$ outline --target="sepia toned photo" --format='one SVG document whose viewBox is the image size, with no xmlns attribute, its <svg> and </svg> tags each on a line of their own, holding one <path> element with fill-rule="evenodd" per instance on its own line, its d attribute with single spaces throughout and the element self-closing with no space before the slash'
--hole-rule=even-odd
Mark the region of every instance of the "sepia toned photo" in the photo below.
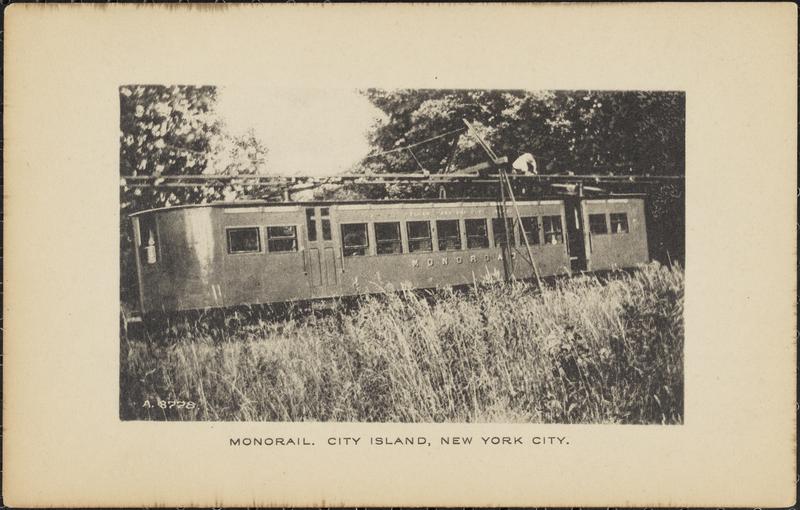
<svg viewBox="0 0 800 510">
<path fill-rule="evenodd" d="M 567 423 L 683 424 L 684 172 L 685 95 L 681 92 L 568 90 L 564 91 L 407 89 L 250 89 L 240 86 L 132 85 L 120 86 L 120 265 L 121 277 L 120 418 L 129 420 Z"/>
<path fill-rule="evenodd" d="M 289 507 L 788 508 L 796 503 L 797 7 L 768 3 L 418 4 L 11 4 L 3 17 L 3 380 L 2 503 L 11 508 Z"/>
</svg>

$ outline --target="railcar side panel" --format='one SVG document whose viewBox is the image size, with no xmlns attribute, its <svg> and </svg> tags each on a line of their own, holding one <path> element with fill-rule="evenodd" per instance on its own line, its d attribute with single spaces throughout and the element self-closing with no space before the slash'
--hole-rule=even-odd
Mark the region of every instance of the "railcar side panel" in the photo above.
<svg viewBox="0 0 800 510">
<path fill-rule="evenodd" d="M 562 201 L 543 201 L 534 203 L 519 203 L 518 207 L 521 218 L 525 221 L 529 218 L 535 218 L 535 228 L 533 232 L 528 234 L 530 249 L 540 276 L 548 276 L 570 274 L 569 254 L 568 254 L 564 205 Z M 522 236 L 525 230 L 525 225 L 520 225 L 516 220 L 516 213 L 509 206 L 509 215 L 515 221 L 516 242 L 513 248 L 514 257 L 512 258 L 515 278 L 530 278 L 534 276 L 533 268 L 529 261 L 527 249 Z M 553 227 L 560 225 L 560 239 L 557 230 L 545 231 L 543 218 L 559 218 L 550 222 Z"/>
<path fill-rule="evenodd" d="M 589 227 L 589 255 L 591 263 L 590 270 L 607 270 L 619 268 L 629 268 L 648 261 L 648 252 L 644 205 L 643 199 L 638 198 L 619 198 L 615 199 L 593 199 L 584 201 L 585 222 Z"/>
<path fill-rule="evenodd" d="M 310 291 L 305 272 L 301 241 L 304 235 L 301 208 L 293 206 L 244 208 L 218 208 L 218 236 L 222 241 L 220 248 L 222 272 L 221 290 L 225 306 L 259 304 L 308 298 Z M 281 245 L 274 244 L 268 234 L 272 228 L 294 230 L 294 236 L 281 237 Z"/>
<path fill-rule="evenodd" d="M 222 301 L 215 298 L 210 282 L 216 280 L 219 267 L 216 251 L 217 237 L 213 227 L 212 208 L 196 208 L 192 209 L 179 209 L 146 215 L 134 221 L 134 228 L 139 227 L 137 253 L 140 271 L 142 310 L 146 312 L 194 309 L 223 305 Z"/>
<path fill-rule="evenodd" d="M 347 256 L 342 252 L 343 266 L 342 294 L 385 291 L 404 287 L 421 288 L 467 284 L 492 276 L 503 276 L 508 272 L 518 278 L 530 278 L 534 275 L 521 234 L 521 227 L 513 216 L 508 218 L 513 227 L 515 242 L 508 247 L 499 246 L 495 241 L 496 235 L 492 220 L 500 216 L 500 209 L 494 204 L 449 203 L 432 205 L 411 204 L 400 206 L 340 206 L 335 208 L 336 225 L 366 225 L 369 241 L 363 255 Z M 534 203 L 519 203 L 518 207 L 523 218 L 535 218 L 536 231 L 531 242 L 531 249 L 540 274 L 544 276 L 569 273 L 569 260 L 563 231 L 564 219 L 563 203 L 559 201 L 546 201 Z M 377 254 L 376 224 L 395 223 L 400 225 L 401 253 Z M 460 249 L 441 249 L 440 242 L 444 241 L 437 228 L 437 221 L 458 221 Z M 409 222 L 427 222 L 430 233 L 429 245 L 414 251 L 409 236 Z M 467 225 L 468 220 L 485 220 L 486 247 L 470 247 Z M 544 243 L 543 217 L 558 218 L 552 222 L 560 226 L 560 237 L 553 237 L 551 243 Z"/>
</svg>

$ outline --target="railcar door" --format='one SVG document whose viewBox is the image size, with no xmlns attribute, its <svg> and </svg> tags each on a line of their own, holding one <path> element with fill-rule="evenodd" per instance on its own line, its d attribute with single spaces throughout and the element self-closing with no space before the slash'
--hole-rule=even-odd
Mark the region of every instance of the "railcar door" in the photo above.
<svg viewBox="0 0 800 510">
<path fill-rule="evenodd" d="M 326 296 L 335 294 L 335 288 L 338 284 L 338 277 L 335 242 L 333 238 L 333 230 L 330 217 L 330 209 L 326 207 L 307 207 L 306 212 L 307 225 L 306 232 L 306 244 L 307 248 L 305 255 L 306 273 L 315 296 Z"/>
</svg>

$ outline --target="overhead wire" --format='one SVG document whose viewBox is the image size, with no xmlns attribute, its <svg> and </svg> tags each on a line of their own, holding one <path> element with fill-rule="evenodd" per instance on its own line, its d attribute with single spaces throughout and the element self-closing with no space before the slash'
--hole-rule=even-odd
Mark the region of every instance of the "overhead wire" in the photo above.
<svg viewBox="0 0 800 510">
<path fill-rule="evenodd" d="M 411 148 L 452 135 L 456 133 L 464 132 L 468 129 L 464 127 L 450 131 L 428 138 L 424 140 L 400 147 L 393 149 L 374 154 L 369 154 L 362 159 L 369 159 L 386 155 L 411 149 Z"/>
</svg>

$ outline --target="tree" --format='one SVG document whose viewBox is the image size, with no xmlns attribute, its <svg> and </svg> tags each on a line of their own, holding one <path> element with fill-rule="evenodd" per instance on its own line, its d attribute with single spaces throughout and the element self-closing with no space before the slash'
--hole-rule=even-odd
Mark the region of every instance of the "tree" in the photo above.
<svg viewBox="0 0 800 510">
<path fill-rule="evenodd" d="M 463 127 L 462 119 L 470 120 L 498 154 L 514 158 L 526 152 L 532 152 L 546 172 L 559 173 L 668 174 L 679 175 L 684 173 L 684 94 L 675 92 L 560 91 L 478 90 L 400 90 L 388 91 L 372 89 L 361 92 L 376 106 L 384 111 L 390 121 L 373 128 L 369 139 L 378 154 Z M 452 149 L 449 137 L 414 148 L 414 156 L 430 172 L 443 171 Z M 412 171 L 418 166 L 407 150 L 365 160 L 363 169 L 378 173 L 382 171 Z M 456 166 L 466 166 L 486 159 L 475 140 L 465 134 L 457 135 L 458 151 L 454 162 Z"/>
<path fill-rule="evenodd" d="M 214 110 L 217 98 L 216 86 L 183 86 L 134 85 L 120 87 L 120 177 L 198 175 L 204 173 L 235 175 L 263 173 L 266 167 L 267 148 L 257 138 L 252 130 L 240 136 L 232 136 Z M 184 203 L 202 203 L 223 198 L 227 194 L 241 194 L 248 190 L 213 188 L 206 186 L 174 188 L 138 188 L 123 186 L 121 190 L 121 211 L 125 214 L 144 209 Z"/>
</svg>

